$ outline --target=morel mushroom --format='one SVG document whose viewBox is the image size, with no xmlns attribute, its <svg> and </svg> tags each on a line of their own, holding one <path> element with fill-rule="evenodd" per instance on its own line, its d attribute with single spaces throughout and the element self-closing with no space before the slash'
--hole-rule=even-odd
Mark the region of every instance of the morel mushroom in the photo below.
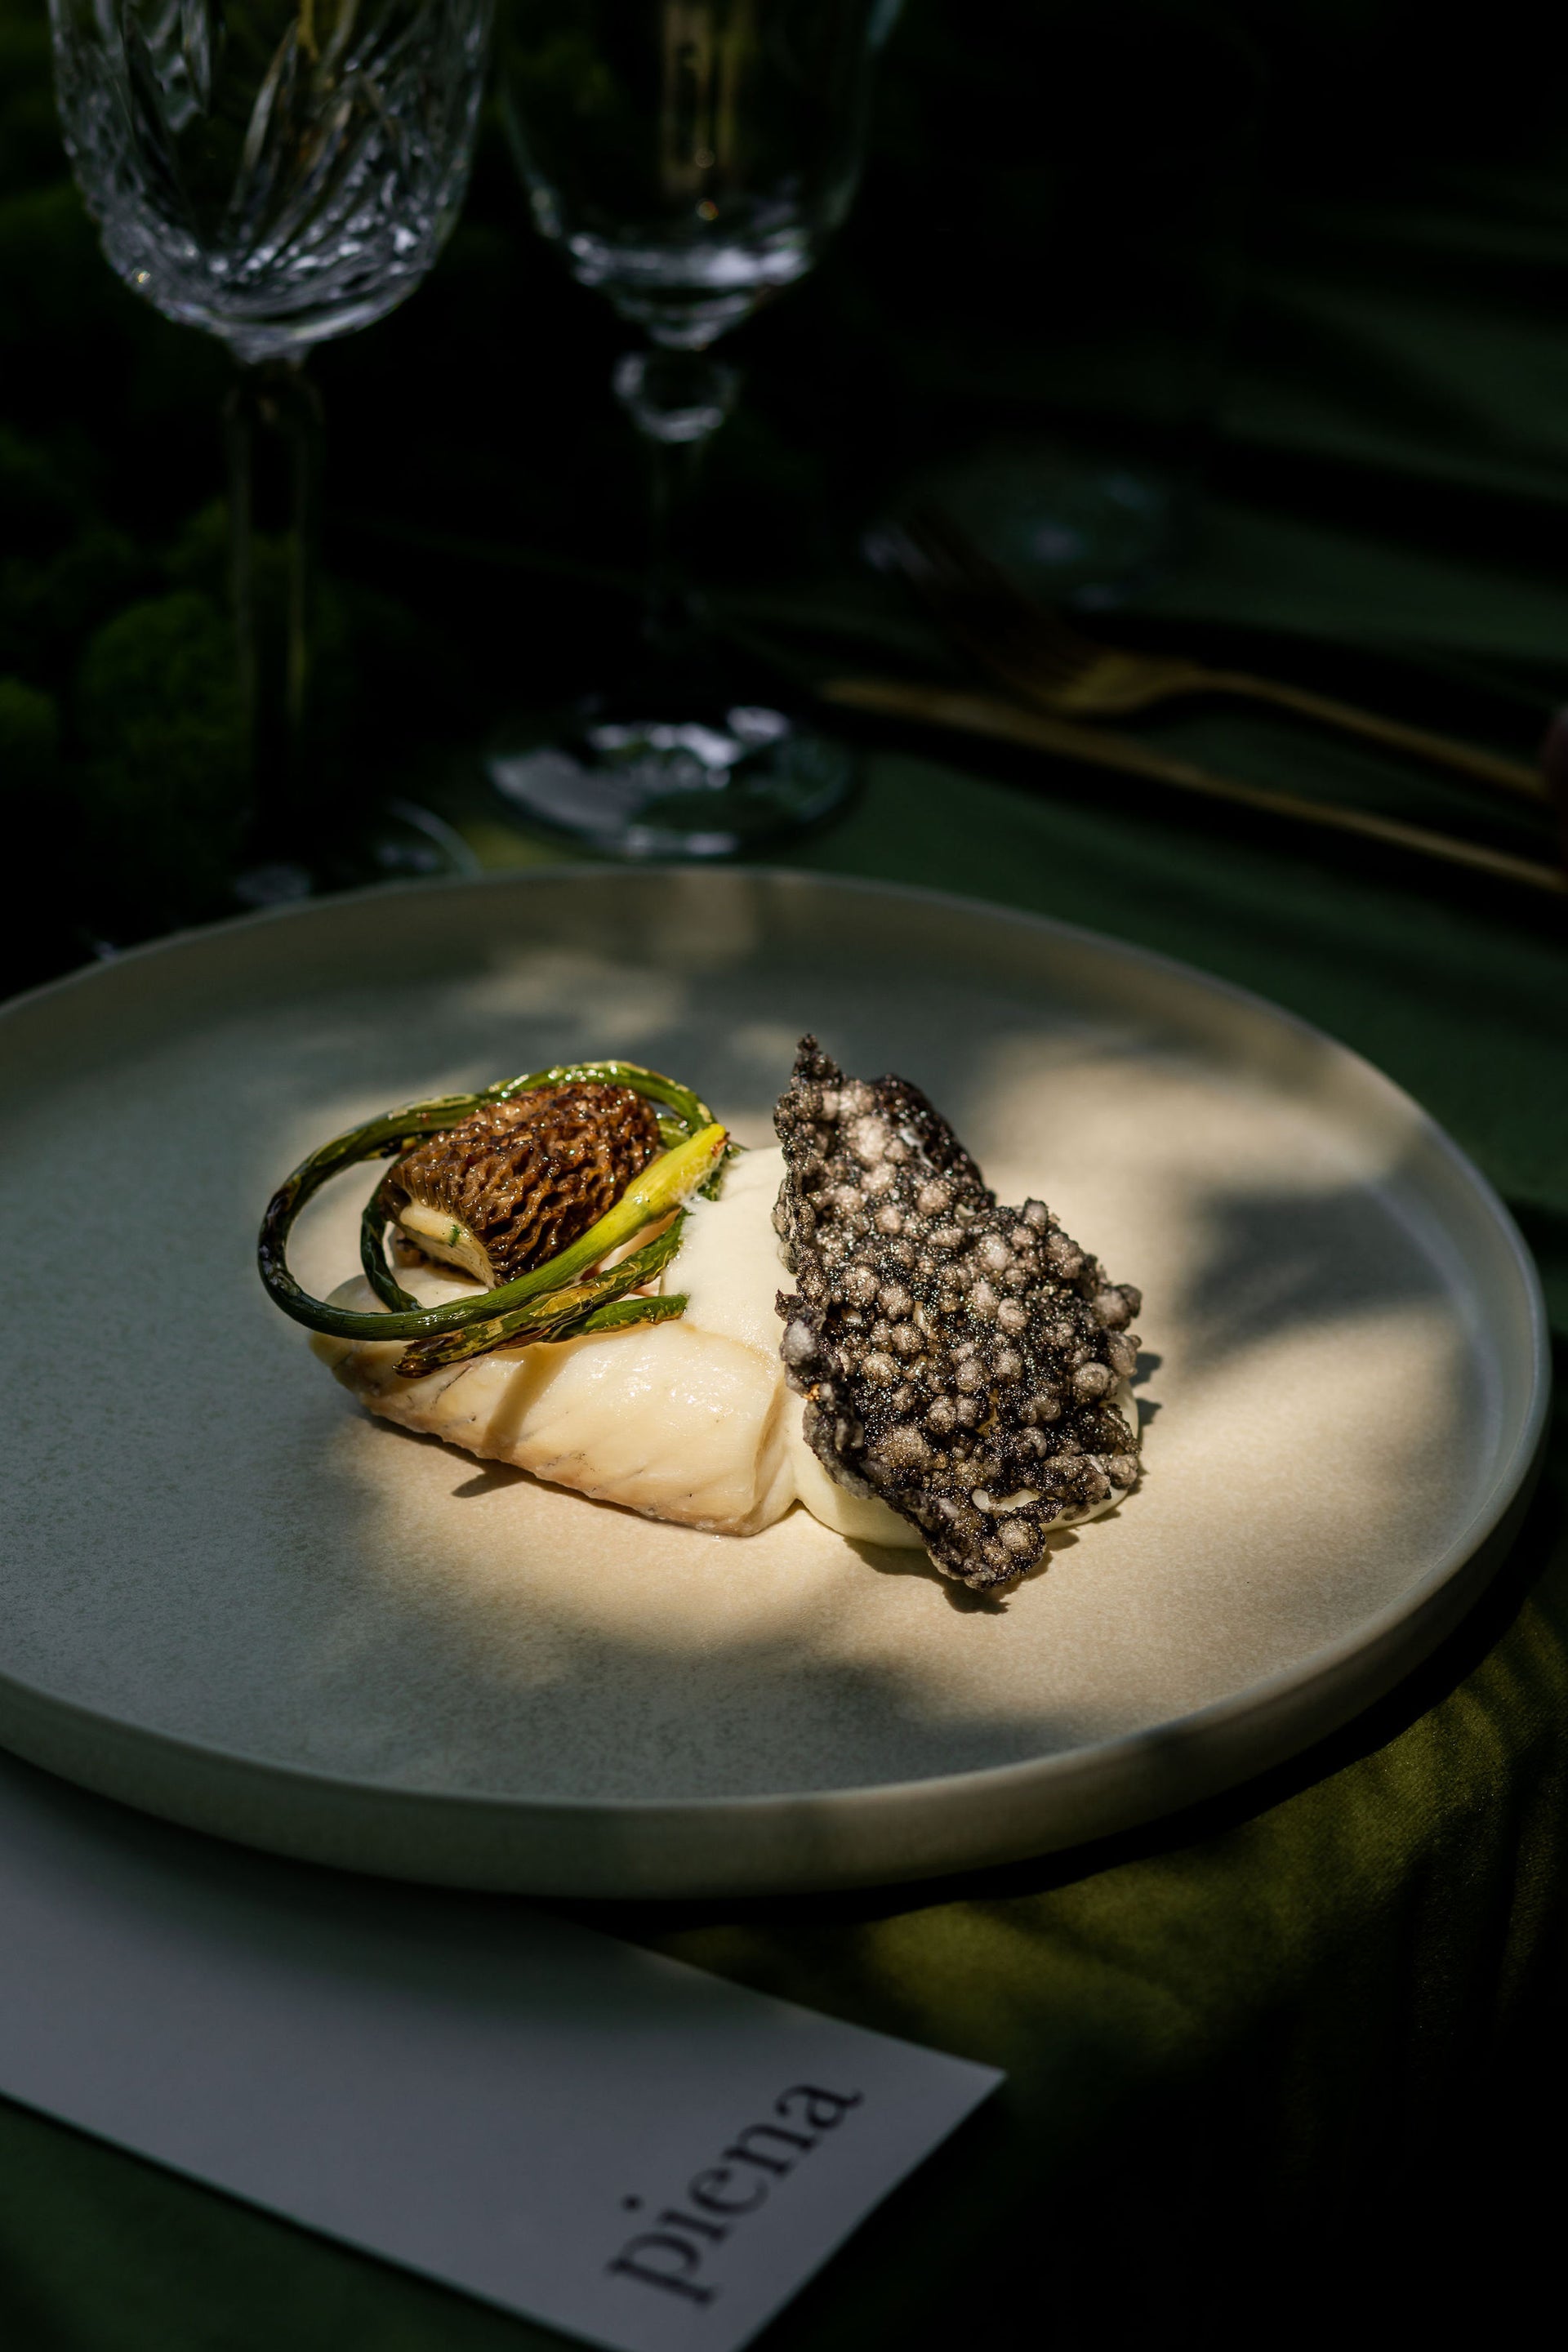
<svg viewBox="0 0 1568 2352">
<path fill-rule="evenodd" d="M 411 1151 L 391 1170 L 386 1191 L 401 1233 L 424 1255 L 454 1265 L 492 1288 L 554 1257 L 600 1219 L 661 1148 L 658 1119 L 651 1103 L 626 1086 L 581 1082 L 538 1088 L 515 1098 L 489 1104 Z"/>
<path fill-rule="evenodd" d="M 1038 1559 L 1050 1527 L 1103 1507 L 1138 1478 L 1137 1436 L 1116 1400 L 1136 1360 L 1137 1339 L 1127 1328 L 1142 1301 L 1132 1285 L 1114 1285 L 1038 1201 L 1001 1207 L 952 1130 L 919 1091 L 899 1078 L 850 1079 L 806 1036 L 774 1118 L 787 1168 L 773 1221 L 798 1292 L 778 1297 L 787 1379 L 805 1396 L 804 1435 L 832 1477 L 856 1493 L 879 1497 L 917 1528 L 938 1568 L 980 1591 L 1014 1583 Z"/>
<path fill-rule="evenodd" d="M 645 1292 L 679 1249 L 687 1202 L 717 1179 L 730 1147 L 727 1134 L 697 1096 L 675 1079 L 627 1061 L 563 1065 L 500 1081 L 475 1093 L 433 1098 L 385 1112 L 317 1147 L 277 1188 L 267 1205 L 257 1244 L 258 1271 L 272 1302 L 316 1334 L 353 1343 L 407 1342 L 397 1374 L 412 1380 L 504 1346 L 558 1340 L 679 1318 L 688 1303 L 682 1295 Z M 288 1240 L 300 1211 L 336 1174 L 372 1159 L 397 1163 L 377 1185 L 361 1217 L 361 1263 L 374 1310 L 309 1294 L 288 1265 Z M 467 1243 L 469 1267 L 487 1286 L 465 1296 L 425 1307 L 399 1285 L 385 1255 L 385 1226 L 401 1207 L 410 1217 L 423 1206 L 437 1230 L 420 1235 L 421 1255 L 438 1240 L 449 1259 Z"/>
</svg>

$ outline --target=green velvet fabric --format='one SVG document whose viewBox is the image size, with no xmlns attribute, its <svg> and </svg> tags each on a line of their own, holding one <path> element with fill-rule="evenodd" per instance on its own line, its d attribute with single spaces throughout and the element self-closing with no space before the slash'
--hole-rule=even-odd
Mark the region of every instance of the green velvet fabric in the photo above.
<svg viewBox="0 0 1568 2352">
<path fill-rule="evenodd" d="M 1099 1848 L 962 1881 L 829 1900 L 599 1912 L 602 1925 L 725 1974 L 1006 2068 L 1004 2091 L 896 2195 L 765 2336 L 776 2348 L 1304 2342 L 1333 2330 L 1445 2341 L 1461 2323 L 1510 2338 L 1555 2277 L 1555 2141 L 1568 2078 L 1564 1969 L 1568 1897 L 1568 1454 L 1561 1412 L 1542 1486 L 1512 1558 L 1470 1622 L 1411 1682 L 1322 1749 L 1198 1812 Z M 1567 679 L 1568 159 L 1558 140 L 1562 75 L 1510 8 L 1488 16 L 1484 51 L 1433 58 L 1415 10 L 1321 5 L 1269 33 L 1280 117 L 1200 537 L 1127 623 L 1153 639 L 1233 652 L 1527 754 Z M 1369 1055 L 1442 1120 L 1507 1197 L 1542 1266 L 1560 1352 L 1568 1335 L 1568 961 L 1562 906 L 1454 875 L 951 744 L 873 741 L 861 801 L 795 863 L 937 886 L 1068 918 L 1179 956 L 1268 995 Z M 33 2352 L 519 2352 L 551 2336 L 0 2104 L 0 2336 Z M 601 541 L 585 586 L 541 489 L 530 536 L 506 536 L 514 460 L 496 436 L 485 524 L 454 457 L 461 529 L 383 481 L 379 519 L 344 492 L 338 559 L 399 593 L 434 565 L 443 598 L 527 610 L 529 581 L 551 575 L 563 633 L 597 613 L 627 547 Z M 1213 708 L 1151 724 L 1149 734 L 1244 773 L 1547 847 L 1544 827 L 1288 724 Z M 841 539 L 781 584 L 736 564 L 730 613 L 810 670 L 931 664 L 941 656 L 898 605 L 853 578 Z M 866 238 L 758 346 L 758 415 L 718 483 L 766 516 L 793 488 L 828 512 L 847 474 L 784 467 L 788 334 L 862 333 L 885 220 L 872 182 Z M 23 191 L 0 206 L 0 339 L 25 354 L 51 299 L 5 257 L 45 249 L 64 201 Z M 916 9 L 884 136 L 889 184 L 929 151 L 915 135 L 960 14 Z M 509 269 L 480 179 L 478 222 L 429 313 L 490 298 Z M 162 329 L 145 331 L 137 384 L 155 436 L 177 408 Z M 494 862 L 546 858 L 454 786 L 449 806 Z M 69 650 L 38 670 L 18 670 L 68 706 Z M 384 331 L 389 351 L 416 348 L 419 305 Z M 329 388 L 346 404 L 372 339 Z"/>
</svg>

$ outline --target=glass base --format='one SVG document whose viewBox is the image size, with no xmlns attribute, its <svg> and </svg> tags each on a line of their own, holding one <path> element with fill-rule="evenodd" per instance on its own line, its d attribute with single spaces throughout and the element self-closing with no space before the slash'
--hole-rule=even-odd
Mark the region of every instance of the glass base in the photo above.
<svg viewBox="0 0 1568 2352">
<path fill-rule="evenodd" d="M 816 732 L 782 710 L 760 704 L 734 704 L 700 717 L 679 719 L 626 718 L 588 711 L 531 747 L 509 747 L 486 758 L 490 782 L 513 811 L 528 822 L 605 856 L 634 859 L 715 859 L 744 855 L 819 824 L 844 805 L 856 782 L 859 760 L 847 745 Z"/>
</svg>

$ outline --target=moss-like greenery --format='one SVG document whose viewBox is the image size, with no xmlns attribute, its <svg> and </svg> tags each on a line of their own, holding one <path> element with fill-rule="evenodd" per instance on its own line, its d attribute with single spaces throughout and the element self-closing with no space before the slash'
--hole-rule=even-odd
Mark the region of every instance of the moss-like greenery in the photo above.
<svg viewBox="0 0 1568 2352">
<path fill-rule="evenodd" d="M 239 845 L 247 781 L 233 634 L 225 612 L 209 597 L 188 588 L 137 601 L 108 621 L 88 639 L 75 679 L 74 709 L 84 759 L 81 775 L 92 861 L 107 880 L 103 897 L 122 922 L 163 929 L 198 913 L 223 911 Z"/>
</svg>

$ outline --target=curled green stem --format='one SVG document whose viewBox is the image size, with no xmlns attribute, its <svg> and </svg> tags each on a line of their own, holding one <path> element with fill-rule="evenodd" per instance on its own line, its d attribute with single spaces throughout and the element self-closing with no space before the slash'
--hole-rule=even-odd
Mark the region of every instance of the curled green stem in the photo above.
<svg viewBox="0 0 1568 2352">
<path fill-rule="evenodd" d="M 562 1339 L 580 1336 L 591 1322 L 600 1330 L 638 1321 L 661 1319 L 684 1308 L 685 1299 L 633 1300 L 626 1296 L 662 1272 L 677 1253 L 684 1217 L 679 1215 L 665 1232 L 619 1262 L 485 1321 L 412 1345 L 399 1360 L 395 1370 L 400 1378 L 415 1379 L 506 1344 Z M 614 1325 L 597 1319 L 614 1304 L 638 1311 L 624 1313 Z M 485 1294 L 492 1301 L 500 1292 Z M 370 1318 L 384 1324 L 387 1318 Z"/>
<path fill-rule="evenodd" d="M 495 1323 L 577 1285 L 603 1258 L 675 1210 L 715 1178 L 729 1148 L 727 1135 L 698 1097 L 663 1075 L 618 1059 L 552 1067 L 494 1085 L 477 1093 L 436 1098 L 384 1114 L 324 1144 L 291 1172 L 268 1202 L 258 1243 L 258 1266 L 268 1294 L 285 1314 L 313 1329 L 353 1341 L 430 1341 Z M 660 1107 L 658 1124 L 667 1149 L 626 1190 L 603 1218 L 554 1258 L 507 1284 L 425 1309 L 396 1283 L 384 1251 L 388 1202 L 383 1179 L 362 1217 L 362 1261 L 369 1284 L 390 1312 L 362 1312 L 334 1306 L 306 1292 L 287 1265 L 287 1243 L 294 1222 L 306 1204 L 332 1177 L 361 1161 L 399 1158 L 425 1137 L 455 1126 L 476 1110 L 539 1087 L 586 1080 L 625 1085 Z M 618 1280 L 624 1266 L 609 1269 L 610 1283 L 578 1301 L 568 1322 L 612 1303 L 647 1275 Z M 464 1354 L 499 1343 L 489 1338 Z M 628 1313 L 621 1320 L 658 1319 Z"/>
</svg>

